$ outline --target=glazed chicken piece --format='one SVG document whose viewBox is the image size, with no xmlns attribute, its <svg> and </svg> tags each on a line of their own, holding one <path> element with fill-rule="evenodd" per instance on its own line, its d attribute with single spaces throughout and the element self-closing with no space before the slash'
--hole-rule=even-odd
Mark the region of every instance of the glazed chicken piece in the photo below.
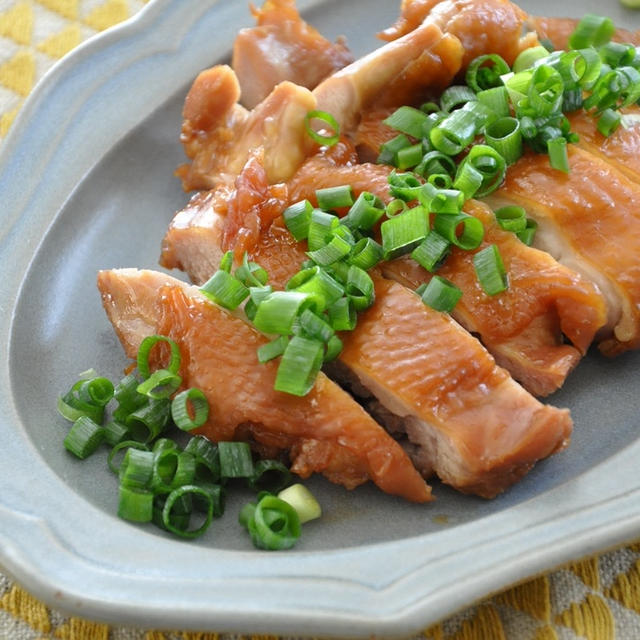
<svg viewBox="0 0 640 640">
<path fill-rule="evenodd" d="M 575 271 L 560 264 L 546 253 L 526 246 L 513 234 L 500 229 L 492 212 L 482 203 L 471 200 L 466 203 L 465 211 L 481 220 L 485 228 L 485 239 L 478 251 L 490 244 L 498 245 L 509 277 L 509 290 L 493 298 L 484 294 L 478 282 L 473 264 L 474 252 L 454 249 L 437 274 L 452 281 L 463 290 L 463 296 L 452 313 L 454 318 L 470 332 L 476 333 L 501 366 L 505 367 L 531 393 L 542 396 L 547 395 L 558 389 L 586 352 L 596 333 L 607 321 L 604 296 L 591 282 Z M 391 170 L 388 166 L 368 164 L 337 164 L 336 159 L 344 159 L 344 154 L 334 157 L 325 153 L 308 159 L 288 184 L 292 203 L 305 198 L 315 204 L 315 189 L 348 184 L 352 185 L 356 194 L 364 190 L 370 191 L 387 203 L 390 198 L 387 178 Z M 382 264 L 383 276 L 396 280 L 412 289 L 430 280 L 431 274 L 410 258 L 406 257 Z"/>
<path fill-rule="evenodd" d="M 338 375 L 355 383 L 354 389 L 366 389 L 378 408 L 376 415 L 394 428 L 406 433 L 413 444 L 412 457 L 426 476 L 435 471 L 442 480 L 463 491 L 491 498 L 505 489 L 528 471 L 535 461 L 567 445 L 571 427 L 569 412 L 542 405 L 511 379 L 507 372 L 499 367 L 481 344 L 448 316 L 431 310 L 413 292 L 377 276 L 374 306 L 360 317 L 357 330 L 340 335 L 346 347 L 339 358 L 341 365 Z M 216 269 L 221 255 L 226 222 L 205 199 L 178 214 L 165 237 L 161 262 L 166 268 L 183 268 L 195 282 L 203 282 Z M 259 237 L 256 245 L 249 249 L 250 257 L 267 269 L 274 288 L 283 288 L 305 258 L 305 243 L 297 243 L 277 218 Z"/>
<path fill-rule="evenodd" d="M 328 76 L 352 62 L 353 56 L 342 39 L 333 44 L 301 18 L 295 6 L 295 0 L 267 0 L 261 9 L 250 8 L 258 26 L 240 30 L 234 43 L 232 66 L 238 78 L 241 89 L 241 101 L 244 106 L 251 109 L 264 99 L 279 82 L 287 80 L 311 90 Z"/>
<path fill-rule="evenodd" d="M 621 111 L 625 119 L 634 118 L 633 124 L 619 126 L 610 136 L 606 137 L 597 130 L 597 119 L 582 110 L 568 115 L 571 125 L 571 130 L 579 135 L 577 146 L 606 161 L 624 174 L 629 179 L 636 182 L 640 182 L 640 123 L 640 108 L 634 105 Z"/>
<path fill-rule="evenodd" d="M 407 34 L 426 23 L 436 24 L 442 31 L 456 37 L 460 42 L 464 51 L 462 65 L 464 69 L 475 57 L 488 53 L 498 53 L 511 65 L 519 53 L 524 49 L 539 44 L 535 32 L 522 36 L 527 14 L 516 5 L 508 0 L 403 0 L 400 16 L 394 25 L 379 34 L 382 39 L 392 41 Z"/>
<path fill-rule="evenodd" d="M 579 21 L 578 19 L 570 18 L 549 17 L 529 16 L 526 21 L 526 27 L 536 32 L 540 40 L 548 40 L 553 45 L 554 49 L 564 50 L 568 49 L 568 42 Z M 624 43 L 640 44 L 640 33 L 617 28 L 612 38 L 613 41 Z"/>
<path fill-rule="evenodd" d="M 98 283 L 105 309 L 129 357 L 135 358 L 139 344 L 146 335 L 157 334 L 166 335 L 179 343 L 182 359 L 180 373 L 185 387 L 195 386 L 205 393 L 210 405 L 209 421 L 192 433 L 199 433 L 215 441 L 233 440 L 241 435 L 271 449 L 288 451 L 292 463 L 292 470 L 303 478 L 320 471 L 330 480 L 351 489 L 370 479 L 385 492 L 416 502 L 428 502 L 431 498 L 431 491 L 398 443 L 342 389 L 321 374 L 307 397 L 297 397 L 273 389 L 278 362 L 258 363 L 256 349 L 269 341 L 242 319 L 207 300 L 197 289 L 159 272 L 121 269 L 99 272 Z"/>
<path fill-rule="evenodd" d="M 540 224 L 534 244 L 552 255 L 560 262 L 578 271 L 595 283 L 604 294 L 607 302 L 607 324 L 600 334 L 600 350 L 607 355 L 614 355 L 640 346 L 640 262 L 637 257 L 640 244 L 640 186 L 606 161 L 573 145 L 569 145 L 570 172 L 565 174 L 551 168 L 545 155 L 527 154 L 510 167 L 504 185 L 488 198 L 493 207 L 511 203 L 520 205 Z"/>
<path fill-rule="evenodd" d="M 265 167 L 272 184 L 289 178 L 315 146 L 306 133 L 304 118 L 309 111 L 316 108 L 316 101 L 310 91 L 289 82 L 281 82 L 256 108 L 249 112 L 238 104 L 240 89 L 237 78 L 231 68 L 225 65 L 218 65 L 199 74 L 187 95 L 184 106 L 181 139 L 187 156 L 191 159 L 191 163 L 179 167 L 176 173 L 181 178 L 186 191 L 197 189 L 201 190 L 232 183 L 246 162 L 252 150 L 260 146 L 264 149 Z"/>
</svg>

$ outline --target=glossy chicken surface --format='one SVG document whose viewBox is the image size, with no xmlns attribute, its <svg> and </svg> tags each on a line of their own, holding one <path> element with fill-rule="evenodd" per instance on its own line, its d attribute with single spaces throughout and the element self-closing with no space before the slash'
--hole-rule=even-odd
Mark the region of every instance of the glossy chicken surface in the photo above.
<svg viewBox="0 0 640 640">
<path fill-rule="evenodd" d="M 293 0 L 267 0 L 261 8 L 250 7 L 257 24 L 255 27 L 242 29 L 238 32 L 233 49 L 232 66 L 237 75 L 241 88 L 241 103 L 248 108 L 253 108 L 266 97 L 278 83 L 287 80 L 311 90 L 328 76 L 351 63 L 354 59 L 343 39 L 333 44 L 301 18 Z"/>
<path fill-rule="evenodd" d="M 384 408 L 384 417 L 390 413 L 403 424 L 400 428 L 415 445 L 414 455 L 426 476 L 434 473 L 456 488 L 491 498 L 524 475 L 537 460 L 567 445 L 572 422 L 567 411 L 542 405 L 511 379 L 506 371 L 500 368 L 479 342 L 446 315 L 427 308 L 417 296 L 401 286 L 378 277 L 376 281 L 376 303 L 360 319 L 355 331 L 341 334 L 346 348 L 338 358 L 350 381 L 355 376 L 358 388 L 365 388 Z M 201 274 L 214 272 L 221 254 L 220 244 L 226 221 L 208 205 L 204 210 L 179 213 L 165 238 L 162 260 L 163 266 L 183 268 L 197 282 L 206 279 Z M 297 272 L 305 256 L 303 243 L 297 243 L 276 220 L 250 251 L 250 256 L 268 271 L 270 284 L 279 289 Z M 487 447 L 480 460 L 474 459 L 478 446 Z M 494 454 L 490 453 L 489 443 L 494 440 Z M 485 441 L 480 446 L 474 438 Z M 479 372 L 475 378 L 469 371 Z M 466 382 L 461 385 L 459 374 Z M 459 392 L 452 391 L 459 384 Z"/>
<path fill-rule="evenodd" d="M 182 359 L 180 373 L 185 387 L 195 386 L 204 392 L 211 406 L 208 421 L 196 431 L 215 441 L 232 440 L 241 434 L 272 450 L 287 450 L 292 461 L 292 470 L 304 478 L 318 471 L 334 482 L 351 489 L 370 479 L 384 491 L 417 502 L 431 500 L 431 492 L 401 447 L 343 390 L 321 374 L 308 395 L 299 397 L 273 390 L 278 362 L 258 363 L 256 350 L 268 340 L 242 319 L 208 301 L 197 289 L 158 272 L 122 269 L 98 273 L 98 284 L 105 309 L 129 357 L 134 357 L 143 338 L 152 334 L 167 335 L 179 344 Z"/>
<path fill-rule="evenodd" d="M 640 265 L 637 248 L 640 244 L 640 187 L 609 163 L 594 155 L 570 145 L 569 150 L 570 173 L 565 174 L 551 168 L 546 156 L 527 154 L 508 170 L 504 185 L 490 197 L 493 203 L 499 204 L 509 202 L 520 204 L 537 220 L 540 226 L 535 243 L 553 255 L 561 262 L 577 270 L 596 283 L 606 297 L 608 318 L 600 348 L 605 354 L 612 355 L 640 346 Z"/>
</svg>

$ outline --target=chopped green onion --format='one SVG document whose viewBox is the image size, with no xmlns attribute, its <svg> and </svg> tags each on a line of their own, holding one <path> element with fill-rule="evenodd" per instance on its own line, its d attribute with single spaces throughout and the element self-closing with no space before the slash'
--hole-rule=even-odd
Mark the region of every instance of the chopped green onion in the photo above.
<svg viewBox="0 0 640 640">
<path fill-rule="evenodd" d="M 526 213 L 523 207 L 512 205 L 514 206 L 506 206 L 495 210 L 494 214 L 499 225 L 502 229 L 516 233 L 523 231 L 526 227 Z"/>
<path fill-rule="evenodd" d="M 127 426 L 115 420 L 111 420 L 104 427 L 104 441 L 110 446 L 114 446 L 129 436 L 129 430 Z"/>
<path fill-rule="evenodd" d="M 118 401 L 119 405 L 116 411 L 120 417 L 121 422 L 132 412 L 146 403 L 147 397 L 138 393 L 137 388 L 141 381 L 132 373 L 122 378 L 115 388 L 114 395 L 114 399 Z M 114 413 L 114 419 L 117 417 Z"/>
<path fill-rule="evenodd" d="M 182 382 L 182 377 L 166 369 L 158 369 L 151 374 L 146 380 L 139 384 L 137 390 L 139 394 L 147 396 L 154 399 L 169 398 L 179 387 Z"/>
<path fill-rule="evenodd" d="M 474 167 L 482 176 L 482 183 L 476 192 L 477 197 L 483 197 L 489 194 L 499 187 L 503 180 L 506 172 L 506 162 L 504 156 L 489 145 L 478 144 L 473 146 L 464 160 L 462 165 L 468 164 Z"/>
<path fill-rule="evenodd" d="M 282 215 L 287 228 L 298 242 L 307 238 L 310 224 L 313 207 L 308 200 L 303 200 L 291 205 L 285 210 Z"/>
<path fill-rule="evenodd" d="M 437 189 L 442 190 L 446 190 L 453 186 L 453 181 L 451 177 L 447 173 L 437 174 L 435 173 L 428 176 L 427 182 L 432 185 Z"/>
<path fill-rule="evenodd" d="M 304 120 L 304 123 L 307 134 L 317 143 L 321 145 L 332 146 L 336 144 L 339 140 L 340 135 L 338 122 L 332 115 L 327 112 L 319 110 L 312 110 L 307 113 Z M 311 125 L 311 120 L 320 120 L 329 126 L 334 131 L 333 135 L 324 135 L 314 130 Z"/>
<path fill-rule="evenodd" d="M 380 152 L 376 162 L 379 164 L 391 164 L 395 161 L 396 155 L 401 149 L 412 146 L 411 140 L 404 134 L 399 134 L 399 135 L 384 143 L 380 147 Z"/>
<path fill-rule="evenodd" d="M 615 26 L 611 18 L 599 16 L 592 14 L 587 14 L 582 18 L 569 38 L 569 47 L 572 49 L 582 49 L 590 46 L 599 47 L 608 42 L 615 32 Z"/>
<path fill-rule="evenodd" d="M 431 151 L 425 154 L 420 164 L 416 169 L 416 173 L 426 177 L 435 174 L 447 174 L 451 176 L 455 175 L 456 167 L 455 161 L 448 155 L 439 151 Z"/>
<path fill-rule="evenodd" d="M 550 66 L 542 64 L 534 69 L 528 89 L 527 98 L 528 96 L 530 106 L 536 115 L 543 116 L 558 112 L 561 108 L 564 89 L 564 82 L 559 72 Z"/>
<path fill-rule="evenodd" d="M 562 137 L 558 137 L 548 141 L 547 146 L 551 166 L 555 169 L 568 173 L 569 171 L 569 164 L 566 139 Z"/>
<path fill-rule="evenodd" d="M 434 230 L 431 230 L 422 243 L 411 253 L 411 257 L 423 267 L 430 272 L 434 272 L 442 262 L 449 252 L 451 243 Z"/>
<path fill-rule="evenodd" d="M 253 322 L 254 326 L 260 331 L 266 334 L 290 335 L 296 318 L 305 309 L 311 307 L 316 308 L 325 300 L 318 295 L 295 290 L 293 291 L 275 291 L 262 301 L 258 306 Z"/>
<path fill-rule="evenodd" d="M 356 311 L 353 303 L 348 297 L 342 297 L 330 306 L 327 311 L 332 328 L 337 331 L 350 331 L 355 328 L 357 321 Z"/>
<path fill-rule="evenodd" d="M 441 107 L 443 111 L 450 113 L 455 109 L 467 103 L 467 102 L 476 100 L 476 95 L 474 90 L 468 86 L 462 85 L 453 85 L 444 90 L 441 96 L 440 101 Z"/>
<path fill-rule="evenodd" d="M 606 109 L 601 115 L 598 120 L 597 125 L 598 130 L 602 135 L 607 136 L 611 135 L 618 127 L 620 125 L 622 118 L 621 114 L 611 109 Z"/>
<path fill-rule="evenodd" d="M 535 63 L 549 57 L 549 52 L 544 46 L 538 45 L 540 46 L 531 47 L 524 50 L 516 57 L 513 66 L 513 71 L 517 73 L 533 67 Z"/>
<path fill-rule="evenodd" d="M 256 491 L 266 490 L 272 493 L 276 493 L 280 491 L 290 484 L 292 475 L 289 469 L 279 461 L 269 459 L 265 459 L 257 462 L 254 466 L 254 471 L 252 476 L 248 480 L 249 487 Z"/>
<path fill-rule="evenodd" d="M 233 251 L 226 251 L 221 260 L 219 265 L 219 269 L 228 273 L 230 273 L 233 266 L 234 259 L 234 255 Z"/>
<path fill-rule="evenodd" d="M 196 473 L 196 461 L 194 457 L 191 453 L 174 449 L 165 449 L 157 453 L 153 454 L 152 474 L 150 480 L 150 488 L 156 495 L 162 493 L 169 493 L 173 490 L 183 485 L 190 484 L 194 481 Z"/>
<path fill-rule="evenodd" d="M 509 96 L 505 86 L 498 86 L 479 92 L 476 97 L 479 104 L 482 104 L 489 108 L 499 117 L 508 116 L 510 115 L 509 101 Z"/>
<path fill-rule="evenodd" d="M 385 213 L 384 205 L 378 197 L 371 193 L 362 191 L 347 214 L 342 220 L 342 224 L 354 230 L 370 230 Z"/>
<path fill-rule="evenodd" d="M 348 272 L 345 292 L 347 296 L 351 301 L 355 309 L 359 311 L 366 309 L 372 305 L 375 297 L 373 280 L 366 271 L 354 265 L 351 265 Z"/>
<path fill-rule="evenodd" d="M 500 254 L 498 248 L 495 244 L 491 244 L 475 254 L 473 260 L 474 266 L 479 283 L 487 295 L 493 296 L 506 290 L 508 286 L 506 271 Z"/>
<path fill-rule="evenodd" d="M 425 304 L 435 310 L 448 313 L 452 311 L 462 295 L 462 291 L 454 284 L 448 280 L 439 276 L 433 276 L 432 278 L 422 291 L 418 290 L 421 298 Z"/>
<path fill-rule="evenodd" d="M 399 198 L 395 198 L 388 203 L 385 208 L 386 217 L 391 218 L 396 215 L 403 213 L 409 209 L 408 205 L 403 199 Z"/>
<path fill-rule="evenodd" d="M 436 216 L 434 223 L 434 229 L 442 236 L 450 242 L 462 249 L 469 250 L 477 248 L 480 244 L 484 236 L 484 228 L 480 220 L 474 217 L 464 213 L 458 214 L 443 214 Z"/>
<path fill-rule="evenodd" d="M 252 476 L 254 470 L 251 452 L 249 445 L 245 442 L 223 442 L 218 442 L 218 452 L 220 463 L 220 472 L 222 478 L 247 478 Z"/>
<path fill-rule="evenodd" d="M 527 218 L 526 222 L 526 226 L 524 230 L 516 234 L 520 240 L 528 246 L 532 245 L 535 235 L 538 226 L 536 222 L 532 219 Z"/>
<path fill-rule="evenodd" d="M 428 232 L 428 216 L 423 207 L 419 206 L 410 209 L 383 222 L 381 226 L 382 244 L 385 260 L 389 260 L 410 252 L 425 238 Z"/>
<path fill-rule="evenodd" d="M 312 212 L 308 235 L 308 250 L 314 251 L 322 247 L 330 241 L 334 235 L 336 229 L 339 225 L 339 217 L 315 208 Z"/>
<path fill-rule="evenodd" d="M 445 119 L 432 129 L 429 134 L 431 143 L 435 149 L 449 155 L 457 155 L 468 145 L 472 142 L 477 133 L 475 116 L 471 113 L 462 109 L 459 109 L 454 111 Z"/>
<path fill-rule="evenodd" d="M 356 243 L 352 249 L 350 254 L 347 259 L 348 264 L 356 266 L 366 271 L 372 268 L 382 260 L 383 256 L 383 250 L 381 245 L 371 238 L 365 237 Z"/>
<path fill-rule="evenodd" d="M 343 343 L 338 336 L 334 335 L 326 342 L 326 348 L 323 359 L 324 362 L 329 362 L 337 358 L 341 352 L 343 348 Z"/>
<path fill-rule="evenodd" d="M 178 450 L 179 448 L 176 442 L 169 438 L 158 438 L 154 443 L 152 449 L 152 453 L 156 454 L 164 450 Z"/>
<path fill-rule="evenodd" d="M 217 445 L 213 443 L 206 437 L 199 435 L 191 438 L 185 447 L 184 451 L 191 454 L 195 461 L 195 473 L 197 481 L 204 481 L 216 483 L 220 481 L 220 463 Z"/>
<path fill-rule="evenodd" d="M 207 421 L 209 413 L 209 404 L 205 395 L 200 389 L 194 388 L 190 388 L 176 395 L 172 401 L 171 406 L 171 414 L 175 424 L 180 429 L 184 431 L 190 431 L 201 426 Z M 189 409 L 189 404 L 192 408 L 193 418 Z"/>
<path fill-rule="evenodd" d="M 423 126 L 427 119 L 427 115 L 422 111 L 409 106 L 403 106 L 399 108 L 383 121 L 384 124 L 402 133 L 412 136 L 413 138 L 420 139 L 423 137 Z"/>
<path fill-rule="evenodd" d="M 119 473 L 120 485 L 128 487 L 141 489 L 148 488 L 151 482 L 155 455 L 152 451 L 145 451 L 130 447 L 126 452 L 123 460 L 119 468 Z"/>
<path fill-rule="evenodd" d="M 185 485 L 173 490 L 168 496 L 164 505 L 163 510 L 162 517 L 165 528 L 175 534 L 181 537 L 193 539 L 203 534 L 209 526 L 213 517 L 213 502 L 210 493 L 204 489 L 194 485 Z M 201 499 L 206 505 L 206 515 L 201 525 L 195 529 L 188 529 L 189 524 L 183 527 L 177 526 L 172 518 L 172 512 L 174 505 L 187 495 L 192 497 Z"/>
<path fill-rule="evenodd" d="M 459 190 L 463 195 L 463 199 L 466 200 L 472 198 L 482 185 L 483 179 L 483 174 L 471 164 L 463 161 L 459 166 L 453 185 L 455 189 Z"/>
<path fill-rule="evenodd" d="M 319 208 L 327 211 L 352 206 L 354 203 L 354 196 L 352 187 L 349 185 L 340 185 L 316 190 L 315 192 Z"/>
<path fill-rule="evenodd" d="M 119 474 L 119 470 L 122 465 L 122 462 L 117 465 L 113 462 L 117 454 L 124 449 L 132 448 L 144 451 L 149 451 L 149 447 L 145 444 L 137 441 L 129 440 L 127 441 L 122 441 L 116 444 L 109 453 L 107 461 L 110 469 L 114 474 Z M 122 455 L 126 455 L 126 452 Z"/>
<path fill-rule="evenodd" d="M 153 517 L 153 504 L 154 496 L 152 492 L 129 486 L 120 485 L 119 490 L 118 516 L 129 521 L 144 523 L 145 522 L 151 522 Z"/>
<path fill-rule="evenodd" d="M 105 407 L 114 396 L 114 386 L 112 382 L 106 378 L 102 377 L 94 377 L 82 382 L 78 389 L 78 395 L 79 399 L 85 402 Z"/>
<path fill-rule="evenodd" d="M 411 146 L 401 149 L 394 155 L 393 165 L 402 170 L 414 167 L 420 163 L 423 157 L 423 144 L 421 142 Z"/>
<path fill-rule="evenodd" d="M 312 295 L 314 300 L 321 299 L 325 303 L 320 305 L 317 311 L 321 311 L 326 307 L 331 305 L 344 294 L 344 287 L 322 268 L 315 266 L 310 268 L 300 271 L 287 282 L 286 287 L 286 291 L 294 291 L 299 293 Z"/>
<path fill-rule="evenodd" d="M 500 86 L 501 82 L 500 77 L 510 71 L 509 66 L 503 58 L 497 54 L 488 54 L 479 56 L 472 60 L 467 69 L 465 79 L 470 88 L 476 93 L 485 90 Z"/>
<path fill-rule="evenodd" d="M 101 423 L 104 416 L 104 407 L 98 405 L 87 403 L 80 401 L 72 388 L 72 390 L 62 397 L 59 397 L 57 403 L 57 409 L 61 416 L 70 422 L 74 422 L 84 416 L 88 417 L 97 423 Z"/>
<path fill-rule="evenodd" d="M 238 279 L 225 271 L 217 270 L 213 275 L 205 284 L 200 287 L 200 291 L 208 298 L 220 306 L 230 310 L 234 310 L 246 299 L 249 294 L 247 287 Z"/>
<path fill-rule="evenodd" d="M 291 505 L 296 510 L 301 524 L 320 517 L 322 512 L 319 503 L 310 491 L 302 484 L 297 483 L 289 487 L 280 491 L 276 496 Z"/>
<path fill-rule="evenodd" d="M 485 135 L 486 144 L 496 150 L 504 159 L 507 165 L 514 164 L 522 155 L 522 135 L 520 131 L 520 124 L 518 119 L 511 117 L 505 117 L 495 121 L 486 128 Z"/>
<path fill-rule="evenodd" d="M 327 244 L 313 251 L 308 251 L 307 254 L 315 263 L 321 266 L 328 266 L 348 255 L 351 251 L 352 245 L 347 241 L 335 234 Z M 341 228 L 347 228 L 343 226 Z"/>
<path fill-rule="evenodd" d="M 293 547 L 300 536 L 301 532 L 300 520 L 295 508 L 283 500 L 271 495 L 265 495 L 257 504 L 252 518 L 247 524 L 252 541 L 256 547 L 268 550 L 279 550 Z"/>
<path fill-rule="evenodd" d="M 276 358 L 283 354 L 289 341 L 288 336 L 282 335 L 272 341 L 262 345 L 257 351 L 258 360 L 260 363 L 264 363 Z"/>
<path fill-rule="evenodd" d="M 324 348 L 322 343 L 316 340 L 312 340 L 298 336 L 293 336 L 290 341 L 283 355 L 278 368 L 274 389 L 294 395 L 303 396 L 309 392 L 315 383 L 316 377 L 322 365 Z"/>
<path fill-rule="evenodd" d="M 220 517 L 224 514 L 226 493 L 224 487 L 218 484 L 209 482 L 196 482 L 195 485 L 207 493 L 211 499 L 212 507 L 212 516 L 215 518 Z M 196 511 L 207 513 L 209 501 L 203 500 L 199 494 L 193 495 L 193 505 Z"/>
<path fill-rule="evenodd" d="M 239 280 L 247 287 L 250 289 L 254 287 L 264 287 L 268 280 L 268 274 L 266 270 L 256 263 L 248 260 L 248 255 L 245 250 L 243 257 L 243 262 L 241 266 L 237 268 L 234 275 Z"/>
<path fill-rule="evenodd" d="M 131 437 L 135 440 L 146 442 L 152 441 L 164 430 L 168 423 L 170 415 L 170 402 L 166 399 L 156 399 L 150 398 L 146 404 L 128 415 L 126 420 L 126 424 L 130 431 Z"/>
<path fill-rule="evenodd" d="M 334 335 L 335 331 L 328 322 L 318 315 L 307 309 L 298 317 L 298 326 L 300 330 L 298 334 L 308 338 L 318 340 L 325 343 Z"/>
<path fill-rule="evenodd" d="M 169 345 L 171 353 L 170 361 L 164 368 L 175 374 L 179 371 L 181 358 L 180 353 L 180 349 L 175 341 L 165 336 L 156 335 L 152 335 L 143 339 L 139 347 L 137 357 L 137 365 L 140 375 L 145 379 L 150 376 L 150 372 L 149 357 L 153 348 L 158 344 L 163 343 Z M 117 393 L 116 394 L 116 399 L 120 400 Z"/>
<path fill-rule="evenodd" d="M 105 438 L 104 428 L 86 416 L 81 416 L 76 420 L 64 439 L 64 445 L 67 450 L 79 458 L 84 459 L 95 452 Z"/>
</svg>

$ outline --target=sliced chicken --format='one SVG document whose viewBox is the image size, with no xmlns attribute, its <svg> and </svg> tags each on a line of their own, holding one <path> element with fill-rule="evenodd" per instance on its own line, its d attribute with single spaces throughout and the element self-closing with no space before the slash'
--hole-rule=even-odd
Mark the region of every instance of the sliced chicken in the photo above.
<svg viewBox="0 0 640 640">
<path fill-rule="evenodd" d="M 316 108 L 316 101 L 309 90 L 289 82 L 281 82 L 256 108 L 249 112 L 238 104 L 240 89 L 237 78 L 231 68 L 225 65 L 219 65 L 199 73 L 185 100 L 181 138 L 187 156 L 192 162 L 179 167 L 176 173 L 182 179 L 184 190 L 207 189 L 233 182 L 254 149 L 262 146 L 264 150 L 265 166 L 270 183 L 276 183 L 289 178 L 315 146 L 307 135 L 304 120 L 307 113 Z"/>
<path fill-rule="evenodd" d="M 474 252 L 454 250 L 438 273 L 458 285 L 465 293 L 453 312 L 453 317 L 468 330 L 479 335 L 483 343 L 501 365 L 532 393 L 543 396 L 558 389 L 586 351 L 596 333 L 607 321 L 605 300 L 598 288 L 577 272 L 560 264 L 546 253 L 526 246 L 512 234 L 499 229 L 492 212 L 478 201 L 468 201 L 464 208 L 466 212 L 481 219 L 485 228 L 485 239 L 480 249 L 492 243 L 497 245 L 504 260 L 509 279 L 509 291 L 495 297 L 486 296 L 478 283 L 473 264 Z M 387 180 L 390 170 L 387 166 L 368 164 L 349 164 L 341 166 L 325 156 L 319 155 L 307 160 L 289 183 L 290 200 L 307 199 L 315 203 L 315 189 L 347 184 L 352 185 L 356 194 L 364 190 L 372 192 L 386 202 L 390 199 Z M 384 275 L 414 289 L 431 278 L 430 274 L 409 257 L 385 263 L 381 268 Z M 572 343 L 566 345 L 564 336 Z"/>
<path fill-rule="evenodd" d="M 426 23 L 436 24 L 441 30 L 454 36 L 460 41 L 465 53 L 462 64 L 465 68 L 475 57 L 488 53 L 498 53 L 511 65 L 517 56 L 522 50 L 538 43 L 535 32 L 523 36 L 523 27 L 528 15 L 516 5 L 508 0 L 403 0 L 400 16 L 394 25 L 378 35 L 383 39 L 389 41 L 402 37 Z"/>
<path fill-rule="evenodd" d="M 539 225 L 535 244 L 552 255 L 560 262 L 581 273 L 596 284 L 607 298 L 607 323 L 601 334 L 600 350 L 607 355 L 614 355 L 640 346 L 640 262 L 637 257 L 640 244 L 640 186 L 606 161 L 573 145 L 569 145 L 570 172 L 565 174 L 551 168 L 546 155 L 527 154 L 509 169 L 504 185 L 488 199 L 493 206 L 514 203 L 523 206 Z"/>
<path fill-rule="evenodd" d="M 346 345 L 339 361 L 356 388 L 365 389 L 385 409 L 380 414 L 392 424 L 401 426 L 415 446 L 413 453 L 425 475 L 435 472 L 446 482 L 461 490 L 492 498 L 528 471 L 535 461 L 567 445 L 571 427 L 569 412 L 542 405 L 511 379 L 507 372 L 499 367 L 481 344 L 448 316 L 427 308 L 417 296 L 403 287 L 377 277 L 375 305 L 361 317 L 356 331 L 340 335 Z M 226 222 L 209 204 L 201 210 L 178 214 L 179 223 L 171 226 L 164 240 L 162 262 L 164 266 L 183 268 L 197 282 L 205 279 L 216 269 Z M 249 255 L 269 272 L 271 285 L 281 289 L 298 270 L 305 257 L 303 243 L 297 243 L 277 220 L 261 236 Z M 189 227 L 188 216 L 195 221 Z"/>
<path fill-rule="evenodd" d="M 289 452 L 293 471 L 303 477 L 319 471 L 332 481 L 353 488 L 370 479 L 384 491 L 419 503 L 431 500 L 431 491 L 398 443 L 342 389 L 321 374 L 307 397 L 298 397 L 273 390 L 278 362 L 258 363 L 256 349 L 269 341 L 242 319 L 208 301 L 197 289 L 159 272 L 122 269 L 99 272 L 98 283 L 105 309 L 129 357 L 135 357 L 142 338 L 152 334 L 166 335 L 179 343 L 182 359 L 180 374 L 186 387 L 195 386 L 204 392 L 210 404 L 209 420 L 196 431 L 215 441 L 236 439 L 238 435 L 249 436 L 262 446 Z"/>
<path fill-rule="evenodd" d="M 248 108 L 252 108 L 265 99 L 274 87 L 281 82 L 287 80 L 311 90 L 328 76 L 352 62 L 354 58 L 342 38 L 333 44 L 302 19 L 295 5 L 295 0 L 267 0 L 261 9 L 250 7 L 258 26 L 240 30 L 234 43 L 232 65 L 241 86 L 241 103 Z"/>
<path fill-rule="evenodd" d="M 515 235 L 500 228 L 492 212 L 482 203 L 471 200 L 465 206 L 465 211 L 481 220 L 485 228 L 485 239 L 476 251 L 464 251 L 455 247 L 437 273 L 453 282 L 464 292 L 452 314 L 468 331 L 478 335 L 500 365 L 506 368 L 527 390 L 536 395 L 545 396 L 561 387 L 567 376 L 586 352 L 596 333 L 606 322 L 605 298 L 592 283 L 576 272 L 560 264 L 545 252 L 526 246 Z M 498 247 L 508 275 L 509 286 L 506 291 L 495 296 L 485 294 L 476 276 L 473 261 L 474 254 L 493 243 Z M 430 280 L 432 275 L 408 257 L 382 264 L 383 274 L 413 289 Z"/>
<path fill-rule="evenodd" d="M 635 106 L 623 109 L 623 120 L 626 124 L 619 126 L 614 133 L 607 137 L 603 136 L 597 129 L 597 119 L 582 110 L 568 115 L 571 125 L 571 129 L 579 135 L 577 146 L 600 158 L 605 160 L 623 173 L 630 179 L 640 183 L 640 108 Z"/>
</svg>

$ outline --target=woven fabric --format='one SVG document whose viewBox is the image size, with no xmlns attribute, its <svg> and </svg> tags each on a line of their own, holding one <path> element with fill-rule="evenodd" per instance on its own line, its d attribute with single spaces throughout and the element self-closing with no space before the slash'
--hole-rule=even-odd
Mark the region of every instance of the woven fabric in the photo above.
<svg viewBox="0 0 640 640">
<path fill-rule="evenodd" d="M 625 548 L 572 564 L 508 590 L 425 631 L 416 637 L 437 640 L 572 640 L 578 638 L 593 640 L 640 640 L 640 542 Z M 0 0 L 0 139 L 5 136 L 25 99 L 41 76 L 60 58 L 90 36 L 130 17 L 145 4 L 142 0 Z M 44 605 L 0 572 L 0 640 L 222 640 L 239 637 L 212 633 L 154 631 L 111 626 L 64 615 Z M 244 636 L 271 640 L 275 636 Z"/>
</svg>

